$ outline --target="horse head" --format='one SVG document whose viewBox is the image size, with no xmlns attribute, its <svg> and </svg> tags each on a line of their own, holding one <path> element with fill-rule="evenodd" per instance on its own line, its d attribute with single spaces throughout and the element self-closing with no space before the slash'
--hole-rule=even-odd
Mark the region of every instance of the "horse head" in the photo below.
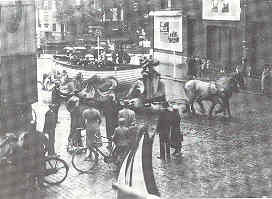
<svg viewBox="0 0 272 199">
<path fill-rule="evenodd" d="M 95 98 L 95 95 L 96 91 L 93 85 L 88 83 L 87 83 L 80 92 L 77 93 L 78 97 L 86 99 L 91 99 Z"/>
</svg>

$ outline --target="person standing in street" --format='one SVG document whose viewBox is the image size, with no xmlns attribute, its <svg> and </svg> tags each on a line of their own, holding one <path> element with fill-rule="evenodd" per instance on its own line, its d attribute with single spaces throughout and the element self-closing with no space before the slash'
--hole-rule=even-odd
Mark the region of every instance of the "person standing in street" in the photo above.
<svg viewBox="0 0 272 199">
<path fill-rule="evenodd" d="M 55 136 L 56 120 L 57 122 L 56 117 L 57 117 L 55 111 L 55 106 L 54 104 L 50 104 L 49 106 L 49 110 L 46 112 L 45 117 L 45 121 L 43 131 L 44 134 L 48 134 L 49 143 L 48 150 L 48 154 L 50 155 L 54 155 L 55 153 Z"/>
<path fill-rule="evenodd" d="M 157 126 L 157 132 L 159 133 L 160 147 L 160 155 L 158 158 L 162 160 L 166 160 L 165 157 L 169 160 L 171 159 L 170 154 L 170 141 L 171 123 L 172 114 L 170 109 L 169 108 L 169 103 L 167 102 L 165 102 L 161 105 L 163 106 L 163 110 L 160 112 L 158 121 Z"/>
<path fill-rule="evenodd" d="M 53 112 L 54 111 L 56 115 L 56 120 L 57 124 L 59 122 L 58 119 L 58 112 L 61 104 L 62 98 L 61 100 L 60 84 L 58 83 L 57 82 L 53 88 L 52 93 L 52 104 L 54 104 L 54 108 Z"/>
<path fill-rule="evenodd" d="M 129 108 L 129 102 L 125 101 L 124 104 L 123 110 L 122 108 L 118 113 L 118 121 L 120 117 L 125 119 L 125 124 L 127 127 L 134 126 L 136 122 L 136 118 L 135 111 L 134 111 L 130 109 Z"/>
<path fill-rule="evenodd" d="M 114 131 L 118 124 L 118 113 L 117 106 L 113 99 L 112 98 L 103 103 L 103 112 L 105 116 L 106 124 L 106 134 L 107 138 L 111 138 L 113 135 Z M 111 148 L 111 143 L 109 143 L 108 147 Z"/>
<path fill-rule="evenodd" d="M 180 124 L 181 118 L 178 109 L 174 108 L 173 109 L 172 114 L 173 112 L 173 118 L 171 128 L 171 147 L 175 149 L 174 153 L 171 155 L 178 156 L 179 156 L 181 152 L 183 138 L 183 134 L 181 132 L 180 128 Z"/>
<path fill-rule="evenodd" d="M 266 95 L 269 94 L 269 91 L 271 83 L 271 70 L 269 66 L 270 65 L 266 65 L 265 64 L 264 69 L 262 73 L 261 80 L 261 87 L 262 93 Z"/>
</svg>

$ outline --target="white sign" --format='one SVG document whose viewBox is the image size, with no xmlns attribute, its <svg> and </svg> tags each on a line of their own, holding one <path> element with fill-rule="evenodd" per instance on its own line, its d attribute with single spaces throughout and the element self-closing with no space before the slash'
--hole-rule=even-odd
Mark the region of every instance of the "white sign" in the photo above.
<svg viewBox="0 0 272 199">
<path fill-rule="evenodd" d="M 182 52 L 182 24 L 182 16 L 155 16 L 154 21 L 154 48 L 165 50 L 169 50 L 173 51 Z"/>
<path fill-rule="evenodd" d="M 202 0 L 202 18 L 206 20 L 225 20 L 240 21 L 241 8 L 240 7 L 240 0 Z"/>
</svg>

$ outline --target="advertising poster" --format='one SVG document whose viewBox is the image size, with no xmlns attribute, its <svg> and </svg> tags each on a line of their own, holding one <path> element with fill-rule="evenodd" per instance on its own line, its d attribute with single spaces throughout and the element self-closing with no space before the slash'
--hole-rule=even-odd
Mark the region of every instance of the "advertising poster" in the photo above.
<svg viewBox="0 0 272 199">
<path fill-rule="evenodd" d="M 241 11 L 240 6 L 240 0 L 203 0 L 202 2 L 203 10 L 202 14 L 202 18 L 206 20 L 224 20 L 239 21 L 240 19 L 240 15 Z"/>
<path fill-rule="evenodd" d="M 182 33 L 182 17 L 180 16 L 172 16 L 174 17 L 168 16 L 158 16 L 160 17 L 155 17 L 155 22 L 154 26 L 155 32 L 154 31 L 155 41 L 155 48 L 166 50 L 173 50 L 182 52 L 182 41 L 181 37 Z"/>
<path fill-rule="evenodd" d="M 166 43 L 168 42 L 169 28 L 169 22 L 162 22 L 161 20 L 160 25 L 160 41 Z"/>
</svg>

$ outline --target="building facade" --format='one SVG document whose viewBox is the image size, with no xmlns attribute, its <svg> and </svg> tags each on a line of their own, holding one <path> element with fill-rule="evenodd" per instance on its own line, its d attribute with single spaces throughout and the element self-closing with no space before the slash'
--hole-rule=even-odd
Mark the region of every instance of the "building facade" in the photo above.
<svg viewBox="0 0 272 199">
<path fill-rule="evenodd" d="M 41 43 L 63 41 L 68 34 L 67 28 L 67 24 L 63 22 L 60 22 L 57 18 L 57 7 L 56 0 L 39 0 L 37 3 L 37 17 L 38 15 L 37 24 L 37 35 Z"/>
<path fill-rule="evenodd" d="M 242 59 L 246 60 L 249 65 L 255 70 L 262 70 L 264 63 L 272 63 L 272 59 L 269 52 L 272 50 L 271 22 L 272 14 L 271 9 L 272 5 L 272 1 L 268 0 L 259 1 L 257 0 L 237 0 L 233 1 L 227 0 L 160 0 L 162 11 L 151 13 L 154 17 L 154 49 L 155 55 L 164 62 L 169 62 L 174 57 L 178 63 L 184 63 L 186 57 L 193 55 L 194 56 L 206 57 L 211 60 L 219 67 L 223 66 L 228 67 L 241 63 Z M 174 29 L 176 36 L 179 41 L 173 44 L 173 40 L 169 39 L 174 35 L 170 35 L 173 23 L 183 27 Z M 159 45 L 155 44 L 162 43 Z"/>
</svg>

